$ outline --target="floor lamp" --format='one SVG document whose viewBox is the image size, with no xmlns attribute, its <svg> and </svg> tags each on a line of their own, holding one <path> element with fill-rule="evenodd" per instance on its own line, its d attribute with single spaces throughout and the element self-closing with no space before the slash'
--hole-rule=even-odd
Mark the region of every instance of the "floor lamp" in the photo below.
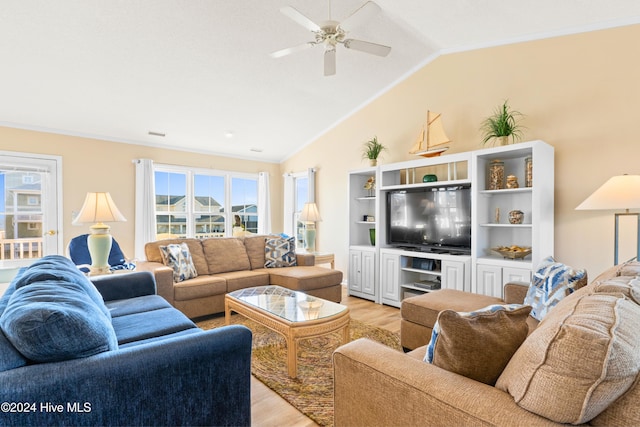
<svg viewBox="0 0 640 427">
<path fill-rule="evenodd" d="M 315 223 L 322 220 L 321 219 L 316 203 L 306 203 L 303 208 L 302 212 L 300 216 L 300 221 L 305 222 L 305 248 L 307 252 L 315 252 L 315 247 L 316 234 Z"/>
<path fill-rule="evenodd" d="M 109 192 L 87 193 L 85 201 L 77 217 L 74 219 L 73 224 L 90 223 L 96 223 L 89 228 L 91 232 L 87 238 L 87 244 L 92 261 L 90 271 L 90 275 L 95 275 L 106 274 L 110 272 L 108 260 L 112 244 L 112 237 L 110 233 L 110 227 L 104 222 L 121 222 L 127 220 L 118 209 L 112 199 Z"/>
<path fill-rule="evenodd" d="M 611 178 L 579 205 L 575 210 L 625 210 L 621 213 L 615 213 L 614 259 L 614 265 L 618 265 L 619 237 L 619 221 L 621 216 L 636 216 L 638 224 L 637 233 L 637 244 L 636 257 L 640 257 L 640 213 L 630 213 L 628 209 L 636 209 L 640 208 L 640 175 L 626 175 L 615 176 Z"/>
</svg>

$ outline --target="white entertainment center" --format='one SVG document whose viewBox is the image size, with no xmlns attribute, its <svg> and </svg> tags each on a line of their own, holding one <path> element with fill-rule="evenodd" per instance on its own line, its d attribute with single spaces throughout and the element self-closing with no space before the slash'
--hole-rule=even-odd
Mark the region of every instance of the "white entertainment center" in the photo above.
<svg viewBox="0 0 640 427">
<path fill-rule="evenodd" d="M 349 294 L 381 303 L 399 307 L 403 298 L 442 288 L 461 290 L 501 297 L 503 284 L 509 281 L 529 281 L 534 267 L 545 257 L 554 254 L 554 148 L 542 141 L 531 141 L 511 145 L 408 161 L 357 170 L 349 173 L 349 263 L 348 282 Z M 428 189 L 438 190 L 471 185 L 470 248 L 459 250 L 448 248 L 411 248 L 388 244 L 388 225 L 387 193 L 405 190 Z M 514 245 L 531 249 L 531 253 L 523 258 L 513 259 L 507 258 L 491 249 Z M 503 183 L 502 188 L 494 189 L 490 184 L 491 175 L 489 171 L 495 164 L 498 160 L 503 178 L 511 177 L 509 188 Z M 523 218 L 520 223 L 509 218 L 512 211 L 521 211 Z M 376 180 L 374 189 L 365 189 L 372 178 Z M 514 176 L 518 180 L 517 189 L 513 183 Z M 433 179 L 433 174 L 438 181 L 424 182 Z"/>
</svg>

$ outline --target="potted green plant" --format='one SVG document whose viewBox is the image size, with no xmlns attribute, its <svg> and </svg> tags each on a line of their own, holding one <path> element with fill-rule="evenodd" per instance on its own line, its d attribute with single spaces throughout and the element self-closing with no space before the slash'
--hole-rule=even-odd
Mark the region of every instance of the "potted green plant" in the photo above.
<svg viewBox="0 0 640 427">
<path fill-rule="evenodd" d="M 373 138 L 365 143 L 363 153 L 363 158 L 369 159 L 371 166 L 377 166 L 377 160 L 382 151 L 386 150 L 385 146 L 378 142 L 377 136 L 374 136 Z"/>
<path fill-rule="evenodd" d="M 485 119 L 482 123 L 481 130 L 483 133 L 483 145 L 492 140 L 499 145 L 507 145 L 509 138 L 514 143 L 522 138 L 522 127 L 519 123 L 523 116 L 523 114 L 510 108 L 506 99 L 503 104 L 494 111 L 494 114 Z"/>
</svg>

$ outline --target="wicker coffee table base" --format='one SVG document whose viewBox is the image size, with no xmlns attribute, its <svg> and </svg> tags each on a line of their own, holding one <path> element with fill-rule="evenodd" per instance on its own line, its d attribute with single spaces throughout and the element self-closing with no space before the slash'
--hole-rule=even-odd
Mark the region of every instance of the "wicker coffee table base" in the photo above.
<svg viewBox="0 0 640 427">
<path fill-rule="evenodd" d="M 230 325 L 231 312 L 235 312 L 244 316 L 282 335 L 285 339 L 287 347 L 287 363 L 288 375 L 294 379 L 297 375 L 297 358 L 298 342 L 302 339 L 320 336 L 337 331 L 342 330 L 342 340 L 344 344 L 349 341 L 349 324 L 350 318 L 348 309 L 334 316 L 301 322 L 291 322 L 287 320 L 263 310 L 253 307 L 239 300 L 235 299 L 227 294 L 225 300 L 225 320 L 227 325 Z"/>
</svg>

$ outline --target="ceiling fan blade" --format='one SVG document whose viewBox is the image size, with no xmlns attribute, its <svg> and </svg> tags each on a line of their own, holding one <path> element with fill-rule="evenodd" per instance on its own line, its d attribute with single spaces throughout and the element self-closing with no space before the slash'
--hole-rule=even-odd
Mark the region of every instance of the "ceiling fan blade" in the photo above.
<svg viewBox="0 0 640 427">
<path fill-rule="evenodd" d="M 391 47 L 383 45 L 365 41 L 353 39 L 345 39 L 344 42 L 344 46 L 347 48 L 356 50 L 364 52 L 383 57 L 388 55 L 391 51 Z"/>
<path fill-rule="evenodd" d="M 339 27 L 346 31 L 357 27 L 370 20 L 377 14 L 382 10 L 377 4 L 372 1 L 369 1 L 355 11 L 348 17 L 340 23 Z"/>
<path fill-rule="evenodd" d="M 320 26 L 315 23 L 296 9 L 290 6 L 286 6 L 280 9 L 280 11 L 291 19 L 296 22 L 310 31 L 314 32 L 321 31 Z"/>
<path fill-rule="evenodd" d="M 309 42 L 296 46 L 276 51 L 271 53 L 270 56 L 273 58 L 278 58 L 295 53 L 305 50 L 314 46 L 317 43 L 312 42 Z"/>
<path fill-rule="evenodd" d="M 330 76 L 336 74 L 336 52 L 335 48 L 325 49 L 324 58 L 324 76 Z"/>
</svg>

